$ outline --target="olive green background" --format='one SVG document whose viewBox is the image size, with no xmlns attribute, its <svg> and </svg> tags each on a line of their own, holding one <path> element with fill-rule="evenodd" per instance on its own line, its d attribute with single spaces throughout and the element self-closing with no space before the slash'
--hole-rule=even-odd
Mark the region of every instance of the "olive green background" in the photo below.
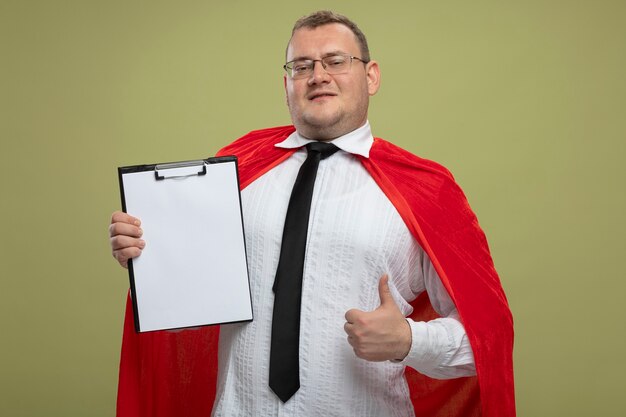
<svg viewBox="0 0 626 417">
<path fill-rule="evenodd" d="M 0 1 L 0 97 L 1 177 L 0 416 L 112 416 L 115 408 L 116 382 L 127 275 L 110 256 L 107 229 L 111 213 L 120 207 L 116 166 L 200 158 L 213 155 L 217 149 L 250 130 L 289 123 L 282 84 L 285 45 L 294 19 L 320 8 L 332 8 L 353 18 L 368 36 L 373 57 L 381 63 L 382 88 L 371 104 L 370 119 L 375 134 L 449 167 L 465 190 L 487 234 L 516 322 L 515 372 L 519 416 L 623 416 L 626 366 L 624 243 L 626 127 L 626 3 L 622 1 L 307 1 Z"/>
</svg>

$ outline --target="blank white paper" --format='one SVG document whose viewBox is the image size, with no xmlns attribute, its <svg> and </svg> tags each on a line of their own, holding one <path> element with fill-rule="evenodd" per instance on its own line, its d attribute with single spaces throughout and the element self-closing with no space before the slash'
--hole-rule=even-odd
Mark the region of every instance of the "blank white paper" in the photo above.
<svg viewBox="0 0 626 417">
<path fill-rule="evenodd" d="M 154 170 L 122 174 L 126 212 L 141 219 L 146 245 L 141 255 L 132 260 L 137 311 L 140 331 L 148 331 L 252 320 L 252 310 L 248 277 L 240 200 L 235 161 L 206 164 L 207 175 L 195 175 L 199 170 L 198 166 L 158 171 L 167 175 L 192 175 L 156 180 Z"/>
</svg>

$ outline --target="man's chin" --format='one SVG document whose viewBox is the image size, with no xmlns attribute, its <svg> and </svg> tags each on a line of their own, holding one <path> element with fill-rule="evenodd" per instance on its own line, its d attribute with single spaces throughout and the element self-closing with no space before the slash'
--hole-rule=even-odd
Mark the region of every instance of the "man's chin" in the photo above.
<svg viewBox="0 0 626 417">
<path fill-rule="evenodd" d="M 332 140 L 344 134 L 338 123 L 333 123 L 329 120 L 321 120 L 314 123 L 311 122 L 307 123 L 302 123 L 296 126 L 296 128 L 301 135 L 309 139 L 320 140 Z"/>
<path fill-rule="evenodd" d="M 336 112 L 328 113 L 319 113 L 306 115 L 302 119 L 303 123 L 313 128 L 320 129 L 327 128 L 339 124 L 342 118 Z"/>
</svg>

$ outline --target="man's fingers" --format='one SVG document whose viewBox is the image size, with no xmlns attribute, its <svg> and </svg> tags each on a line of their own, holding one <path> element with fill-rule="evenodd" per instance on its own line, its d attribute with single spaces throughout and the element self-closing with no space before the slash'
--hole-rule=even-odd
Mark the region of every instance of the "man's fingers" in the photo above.
<svg viewBox="0 0 626 417">
<path fill-rule="evenodd" d="M 352 347 L 353 347 L 353 351 L 354 349 L 356 354 L 355 341 L 354 337 L 350 336 L 348 336 L 347 339 L 348 344 Z"/>
<path fill-rule="evenodd" d="M 113 251 L 113 256 L 122 266 L 126 268 L 128 263 L 128 260 L 137 257 L 141 254 L 141 249 L 134 247 L 130 247 L 122 249 Z"/>
<path fill-rule="evenodd" d="M 140 227 L 126 223 L 121 222 L 118 222 L 110 224 L 109 229 L 109 236 L 112 237 L 120 235 L 124 235 L 138 238 L 143 235 L 143 231 Z"/>
<path fill-rule="evenodd" d="M 135 226 L 139 226 L 141 225 L 141 221 L 139 219 L 128 214 L 120 211 L 115 211 L 112 215 L 111 219 L 111 223 L 117 223 L 119 222 L 124 223 L 131 224 Z"/>
<path fill-rule="evenodd" d="M 381 361 L 393 359 L 404 358 L 410 349 L 411 345 L 411 329 L 391 294 L 388 275 L 383 275 L 379 281 L 378 289 L 380 300 L 380 306 L 373 311 L 367 312 L 355 309 L 349 310 L 345 315 L 344 329 L 347 335 L 347 342 L 353 349 L 356 356 L 362 359 L 370 361 Z"/>
<path fill-rule="evenodd" d="M 353 337 L 354 335 L 354 324 L 346 322 L 344 325 L 344 331 L 350 336 L 348 337 Z"/>
<path fill-rule="evenodd" d="M 119 262 L 122 267 L 128 268 L 128 260 L 139 256 L 145 246 L 145 241 L 139 238 L 144 234 L 140 227 L 141 223 L 139 219 L 121 211 L 115 211 L 111 217 L 111 223 L 109 226 L 110 243 L 113 257 Z"/>
<path fill-rule="evenodd" d="M 134 238 L 129 236 L 122 235 L 118 235 L 113 237 L 110 239 L 111 245 L 113 251 L 132 247 L 137 248 L 140 252 L 145 246 L 145 241 L 141 239 Z"/>
<path fill-rule="evenodd" d="M 345 317 L 346 322 L 350 323 L 354 323 L 364 312 L 360 310 L 356 309 L 351 309 L 346 312 Z"/>
</svg>

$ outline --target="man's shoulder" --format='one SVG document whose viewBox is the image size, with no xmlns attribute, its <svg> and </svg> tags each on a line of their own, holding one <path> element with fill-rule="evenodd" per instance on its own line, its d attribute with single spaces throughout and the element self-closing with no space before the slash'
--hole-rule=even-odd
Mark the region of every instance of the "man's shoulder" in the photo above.
<svg viewBox="0 0 626 417">
<path fill-rule="evenodd" d="M 252 131 L 236 140 L 218 151 L 217 156 L 233 155 L 237 157 L 240 180 L 240 184 L 242 189 L 288 157 L 294 152 L 294 149 L 285 149 L 273 146 L 282 141 L 295 131 L 294 126 L 280 126 L 276 127 L 256 130 Z"/>
<path fill-rule="evenodd" d="M 235 155 L 242 156 L 245 154 L 253 153 L 261 149 L 264 149 L 275 144 L 280 142 L 288 137 L 288 136 L 296 130 L 292 125 L 288 125 L 255 130 L 254 130 L 240 137 L 228 145 L 224 147 L 217 152 L 217 156 L 228 155 Z"/>
<path fill-rule="evenodd" d="M 443 165 L 435 161 L 418 156 L 407 150 L 384 139 L 376 137 L 372 146 L 370 153 L 370 157 L 376 164 L 403 170 L 407 172 L 422 173 L 427 172 L 444 176 L 453 179 L 451 172 Z"/>
<path fill-rule="evenodd" d="M 240 139 L 248 137 L 261 138 L 277 137 L 282 136 L 287 136 L 295 131 L 295 127 L 292 125 L 285 125 L 283 126 L 279 126 L 253 130 L 242 136 Z"/>
</svg>

